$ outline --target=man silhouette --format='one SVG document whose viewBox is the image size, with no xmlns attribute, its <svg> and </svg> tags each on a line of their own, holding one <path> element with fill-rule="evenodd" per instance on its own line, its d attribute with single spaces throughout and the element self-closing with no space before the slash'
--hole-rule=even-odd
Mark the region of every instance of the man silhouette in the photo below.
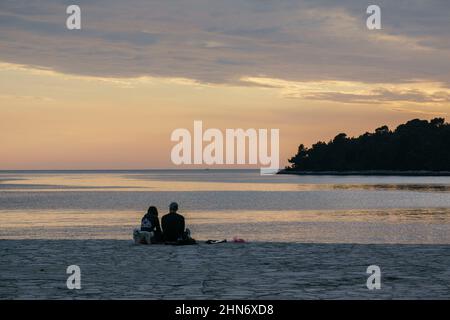
<svg viewBox="0 0 450 320">
<path fill-rule="evenodd" d="M 178 204 L 176 202 L 172 202 L 169 207 L 169 213 L 163 216 L 161 222 L 162 222 L 163 236 L 165 242 L 175 242 L 179 243 L 184 242 L 189 242 L 190 236 L 189 228 L 185 232 L 185 220 L 183 216 L 177 213 L 178 208 Z"/>
</svg>

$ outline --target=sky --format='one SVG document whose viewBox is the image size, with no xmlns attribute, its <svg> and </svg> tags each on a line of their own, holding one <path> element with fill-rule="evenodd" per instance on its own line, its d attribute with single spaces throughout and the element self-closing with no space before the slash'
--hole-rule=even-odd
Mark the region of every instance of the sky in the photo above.
<svg viewBox="0 0 450 320">
<path fill-rule="evenodd" d="M 450 2 L 446 0 L 407 0 L 366 2 L 358 0 L 278 0 L 128 0 L 51 0 L 21 1 L 0 0 L 0 169 L 124 169 L 175 168 L 169 156 L 175 143 L 170 140 L 171 132 L 179 128 L 193 129 L 193 120 L 202 120 L 204 128 L 280 129 L 280 161 L 283 167 L 301 144 L 310 145 L 320 140 L 327 141 L 342 131 L 353 137 L 386 124 L 392 128 L 412 118 L 430 119 L 436 117 L 450 118 Z M 366 26 L 368 4 L 378 4 L 381 9 L 382 30 L 369 30 Z M 81 30 L 68 30 L 66 9 L 71 3 L 81 7 Z"/>
</svg>

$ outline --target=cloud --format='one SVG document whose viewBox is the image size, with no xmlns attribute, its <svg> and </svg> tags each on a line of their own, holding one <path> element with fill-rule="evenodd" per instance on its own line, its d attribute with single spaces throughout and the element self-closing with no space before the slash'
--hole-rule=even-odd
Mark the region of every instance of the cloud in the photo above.
<svg viewBox="0 0 450 320">
<path fill-rule="evenodd" d="M 320 100 L 349 103 L 369 103 L 392 102 L 403 102 L 426 103 L 446 103 L 450 102 L 450 93 L 441 91 L 430 94 L 416 90 L 397 91 L 381 88 L 372 90 L 369 94 L 358 94 L 335 92 L 323 92 L 306 95 L 304 97 L 305 99 Z"/>
<path fill-rule="evenodd" d="M 380 83 L 370 84 L 362 82 L 342 81 L 307 81 L 301 82 L 289 81 L 264 77 L 245 77 L 240 79 L 242 82 L 268 88 L 279 89 L 282 95 L 287 98 L 291 98 L 337 102 L 346 103 L 357 103 L 362 104 L 398 102 L 425 103 L 450 103 L 450 89 L 445 88 L 442 83 L 433 83 L 417 81 L 405 84 Z"/>
<path fill-rule="evenodd" d="M 10 95 L 0 94 L 0 100 L 13 100 L 18 101 L 22 100 L 25 101 L 44 102 L 48 102 L 55 101 L 53 98 L 45 96 L 40 96 L 20 95 Z"/>
<path fill-rule="evenodd" d="M 60 72 L 98 77 L 168 77 L 188 79 L 201 82 L 247 85 L 258 85 L 254 83 L 239 81 L 244 77 L 259 77 L 263 75 L 269 78 L 300 82 L 339 81 L 370 83 L 407 83 L 419 79 L 441 83 L 450 88 L 450 21 L 448 17 L 450 2 L 442 0 L 430 0 L 425 4 L 418 0 L 408 2 L 378 1 L 382 9 L 382 30 L 368 31 L 365 25 L 366 14 L 364 4 L 355 0 L 336 1 L 326 0 L 282 0 L 278 1 L 244 0 L 215 1 L 207 0 L 157 0 L 153 1 L 139 0 L 122 1 L 110 0 L 77 1 L 82 11 L 82 31 L 70 31 L 65 28 L 65 7 L 73 2 L 64 0 L 45 0 L 37 2 L 4 0 L 0 4 L 0 61 L 50 69 Z M 416 92 L 375 92 L 365 94 L 322 92 L 322 99 L 334 98 L 349 101 L 392 98 L 398 100 L 415 98 L 427 101 L 448 100 L 435 96 L 424 96 Z"/>
</svg>

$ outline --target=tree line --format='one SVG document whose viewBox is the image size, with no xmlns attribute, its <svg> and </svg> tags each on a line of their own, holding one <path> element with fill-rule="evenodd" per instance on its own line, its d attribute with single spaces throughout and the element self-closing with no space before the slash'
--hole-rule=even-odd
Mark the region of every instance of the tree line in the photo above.
<svg viewBox="0 0 450 320">
<path fill-rule="evenodd" d="M 285 171 L 355 171 L 378 170 L 413 171 L 419 170 L 434 171 L 450 171 L 450 124 L 445 122 L 445 118 L 436 118 L 429 121 L 425 120 L 414 119 L 400 125 L 393 131 L 385 125 L 378 128 L 372 133 L 367 132 L 357 137 L 348 137 L 345 133 L 341 133 L 327 143 L 320 141 L 308 148 L 300 144 L 297 154 L 287 161 L 291 164 Z"/>
</svg>

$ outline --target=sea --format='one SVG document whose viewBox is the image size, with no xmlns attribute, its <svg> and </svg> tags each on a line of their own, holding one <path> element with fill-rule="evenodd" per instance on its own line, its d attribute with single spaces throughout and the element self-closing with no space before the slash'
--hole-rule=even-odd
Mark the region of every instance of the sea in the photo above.
<svg viewBox="0 0 450 320">
<path fill-rule="evenodd" d="M 441 244 L 450 244 L 450 176 L 367 176 L 283 175 L 261 176 L 259 170 L 212 170 L 129 170 L 65 171 L 0 171 L 0 239 L 127 239 L 132 241 L 132 230 L 139 226 L 142 217 L 151 205 L 157 206 L 160 218 L 168 212 L 170 202 L 177 202 L 193 237 L 200 241 L 211 239 L 217 240 L 239 238 L 252 242 L 340 243 Z"/>
</svg>

